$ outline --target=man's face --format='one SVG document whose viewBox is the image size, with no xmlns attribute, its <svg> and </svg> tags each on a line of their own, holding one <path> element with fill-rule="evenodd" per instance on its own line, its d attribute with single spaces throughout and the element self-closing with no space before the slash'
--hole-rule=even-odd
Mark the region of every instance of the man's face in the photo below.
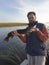
<svg viewBox="0 0 49 65">
<path fill-rule="evenodd" d="M 29 23 L 32 23 L 36 21 L 36 16 L 34 14 L 30 14 L 28 17 Z"/>
</svg>

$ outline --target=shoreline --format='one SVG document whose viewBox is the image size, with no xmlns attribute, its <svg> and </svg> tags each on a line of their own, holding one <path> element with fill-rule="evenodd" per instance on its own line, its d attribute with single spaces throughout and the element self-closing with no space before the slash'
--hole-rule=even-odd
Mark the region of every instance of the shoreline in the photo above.
<svg viewBox="0 0 49 65">
<path fill-rule="evenodd" d="M 7 27 L 18 26 L 24 26 L 28 24 L 29 23 L 0 23 L 0 27 Z"/>
</svg>

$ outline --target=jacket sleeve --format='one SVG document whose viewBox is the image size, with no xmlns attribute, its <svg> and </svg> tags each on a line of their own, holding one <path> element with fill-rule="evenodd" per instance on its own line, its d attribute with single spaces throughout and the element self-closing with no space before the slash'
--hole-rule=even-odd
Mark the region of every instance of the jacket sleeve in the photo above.
<svg viewBox="0 0 49 65">
<path fill-rule="evenodd" d="M 41 32 L 41 30 L 37 31 L 38 36 L 41 41 L 46 42 L 48 39 L 49 38 L 47 30 L 44 24 Z"/>
<path fill-rule="evenodd" d="M 26 43 L 26 34 L 25 34 L 27 30 L 28 29 L 20 29 L 16 31 L 21 35 L 17 36 L 21 39 L 22 42 Z"/>
<path fill-rule="evenodd" d="M 18 36 L 21 40 L 22 42 L 26 43 L 26 36 L 27 35 L 23 34 L 19 36 Z"/>
</svg>

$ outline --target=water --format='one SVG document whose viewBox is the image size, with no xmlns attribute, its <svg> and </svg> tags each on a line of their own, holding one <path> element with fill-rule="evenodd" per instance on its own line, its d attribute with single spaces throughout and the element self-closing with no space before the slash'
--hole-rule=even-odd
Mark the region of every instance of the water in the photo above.
<svg viewBox="0 0 49 65">
<path fill-rule="evenodd" d="M 4 27 L 0 28 L 0 65 L 27 65 L 26 55 L 25 52 L 25 48 L 26 44 L 25 44 L 16 36 L 9 40 L 9 42 L 4 42 L 3 40 L 7 35 L 8 33 L 14 30 L 21 29 L 27 28 L 25 27 L 27 26 L 18 26 L 20 27 L 16 26 L 14 27 Z"/>
<path fill-rule="evenodd" d="M 17 26 L 13 27 L 4 27 L 0 28 L 0 41 L 2 41 L 2 37 L 3 38 L 11 31 L 19 29 L 23 29 L 27 27 L 25 26 Z"/>
<path fill-rule="evenodd" d="M 4 27 L 0 28 L 0 64 L 5 65 L 7 62 L 8 64 L 9 65 L 13 65 L 9 63 L 12 63 L 17 65 L 21 65 L 19 64 L 25 59 L 26 59 L 25 49 L 25 45 L 27 44 L 25 44 L 16 36 L 9 40 L 9 42 L 4 42 L 3 40 L 7 35 L 8 33 L 14 30 L 21 29 L 23 29 L 27 27 L 25 26 L 18 26 L 20 27 L 17 26 L 13 27 Z"/>
</svg>

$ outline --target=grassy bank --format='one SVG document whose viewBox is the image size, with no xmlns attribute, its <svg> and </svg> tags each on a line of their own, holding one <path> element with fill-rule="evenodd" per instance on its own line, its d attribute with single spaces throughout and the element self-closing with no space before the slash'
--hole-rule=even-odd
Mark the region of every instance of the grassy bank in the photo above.
<svg viewBox="0 0 49 65">
<path fill-rule="evenodd" d="M 24 26 L 28 24 L 26 23 L 0 23 L 0 27 L 6 27 L 17 26 Z"/>
</svg>

